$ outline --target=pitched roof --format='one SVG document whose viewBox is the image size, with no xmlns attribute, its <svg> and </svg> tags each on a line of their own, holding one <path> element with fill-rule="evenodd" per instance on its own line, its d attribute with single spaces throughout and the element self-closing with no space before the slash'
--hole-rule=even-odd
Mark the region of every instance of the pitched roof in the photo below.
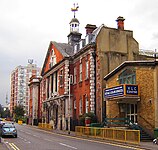
<svg viewBox="0 0 158 150">
<path fill-rule="evenodd" d="M 103 27 L 107 27 L 103 24 L 101 25 L 95 29 L 92 33 L 93 37 L 91 41 L 91 43 L 95 42 L 98 35 L 100 31 Z"/>
<path fill-rule="evenodd" d="M 64 57 L 68 57 L 73 55 L 74 54 L 73 49 L 73 48 L 70 44 L 64 43 L 58 43 L 54 41 L 51 41 L 51 42 L 60 52 Z"/>
</svg>

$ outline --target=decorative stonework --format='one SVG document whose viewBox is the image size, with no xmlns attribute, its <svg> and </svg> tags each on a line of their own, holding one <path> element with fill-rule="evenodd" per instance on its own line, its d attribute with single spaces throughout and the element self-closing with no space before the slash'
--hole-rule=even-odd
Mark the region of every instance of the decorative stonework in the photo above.
<svg viewBox="0 0 158 150">
<path fill-rule="evenodd" d="M 65 73 L 64 86 L 65 91 L 64 94 L 68 94 L 69 90 L 69 82 L 68 84 L 69 78 L 69 61 L 67 59 L 65 62 Z"/>
<path fill-rule="evenodd" d="M 95 70 L 94 59 L 92 55 L 92 53 L 90 53 L 90 111 L 94 113 L 95 111 L 95 100 L 94 102 L 95 96 Z"/>
</svg>

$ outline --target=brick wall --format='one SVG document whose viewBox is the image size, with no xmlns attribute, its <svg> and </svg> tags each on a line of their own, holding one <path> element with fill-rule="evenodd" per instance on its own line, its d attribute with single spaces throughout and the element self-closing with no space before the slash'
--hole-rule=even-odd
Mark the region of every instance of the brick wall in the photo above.
<svg viewBox="0 0 158 150">
<path fill-rule="evenodd" d="M 154 79 L 155 68 L 147 66 L 140 66 L 138 67 L 134 67 L 132 68 L 136 70 L 136 85 L 137 83 L 140 87 L 140 101 L 138 101 L 137 106 L 137 110 L 138 110 L 137 114 L 138 118 L 138 124 L 142 126 L 145 130 L 150 132 L 152 134 L 155 127 L 155 102 L 154 91 L 155 91 L 154 87 L 156 87 L 153 85 L 157 83 Z M 113 117 L 118 116 L 119 111 L 117 102 L 115 101 L 107 101 L 106 104 L 107 113 L 107 117 Z M 109 79 L 107 82 L 107 88 L 119 85 L 118 80 L 118 76 L 125 68 L 124 69 L 120 71 Z M 128 99 L 127 102 L 128 104 Z"/>
</svg>

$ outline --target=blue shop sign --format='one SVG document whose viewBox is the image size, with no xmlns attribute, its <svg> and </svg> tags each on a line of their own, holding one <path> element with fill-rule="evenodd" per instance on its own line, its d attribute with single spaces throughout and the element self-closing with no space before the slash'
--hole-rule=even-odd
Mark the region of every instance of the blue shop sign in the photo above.
<svg viewBox="0 0 158 150">
<path fill-rule="evenodd" d="M 134 95 L 138 95 L 138 85 L 126 85 L 126 94 Z"/>
<path fill-rule="evenodd" d="M 104 97 L 107 98 L 115 97 L 119 96 L 123 96 L 124 94 L 124 90 L 123 85 L 119 85 L 121 86 L 118 86 L 110 88 L 104 90 Z"/>
<path fill-rule="evenodd" d="M 138 85 L 133 85 L 125 84 L 123 85 L 117 86 L 115 87 L 104 89 L 104 98 L 109 99 L 107 98 L 111 98 L 123 96 L 128 96 L 126 95 L 130 96 L 134 96 L 139 95 L 139 90 Z"/>
</svg>

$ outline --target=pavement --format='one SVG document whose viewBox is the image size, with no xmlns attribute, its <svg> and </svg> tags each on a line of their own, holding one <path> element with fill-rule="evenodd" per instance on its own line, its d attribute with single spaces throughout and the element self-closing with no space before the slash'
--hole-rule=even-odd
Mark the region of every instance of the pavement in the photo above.
<svg viewBox="0 0 158 150">
<path fill-rule="evenodd" d="M 0 141 L 0 150 L 8 150 L 7 146 L 6 145 L 3 140 L 2 138 Z M 1 137 L 0 136 L 0 138 L 1 138 Z"/>
<path fill-rule="evenodd" d="M 134 147 L 139 150 L 143 149 L 148 150 L 158 150 L 158 146 L 157 144 L 153 144 L 153 143 L 152 141 L 146 142 L 145 141 L 141 142 L 140 141 L 140 145 L 136 145 L 123 143 L 111 141 L 109 140 L 105 140 L 93 138 L 89 138 L 81 136 L 79 137 L 81 138 L 88 139 L 92 140 L 99 141 L 107 143 L 111 143 L 114 144 L 114 143 L 118 145 L 127 145 L 125 146 L 129 145 L 127 146 L 131 147 L 135 148 Z M 59 134 L 68 135 L 68 136 L 72 136 L 76 137 L 76 133 L 72 131 L 71 130 L 70 134 L 67 132 L 69 131 L 56 130 L 52 130 L 52 132 Z"/>
<path fill-rule="evenodd" d="M 109 144 L 110 143 L 117 145 L 123 145 L 127 146 L 132 147 L 137 150 L 158 150 L 158 146 L 157 144 L 153 144 L 152 140 L 151 142 L 140 142 L 140 145 L 136 145 L 124 143 L 117 142 L 106 140 L 99 139 L 93 138 L 88 137 L 90 138 L 88 138 L 84 136 L 85 137 L 81 136 L 78 136 L 81 138 L 87 139 L 89 140 L 93 140 L 101 142 L 104 142 Z M 54 133 L 64 135 L 76 137 L 76 133 L 72 131 L 70 133 L 67 131 L 60 130 L 56 129 L 57 130 L 48 130 Z M 3 138 L 2 137 L 0 144 L 0 150 L 9 150 L 4 142 Z M 32 126 L 37 128 L 39 127 L 36 126 Z M 44 130 L 43 128 L 42 130 Z"/>
</svg>

